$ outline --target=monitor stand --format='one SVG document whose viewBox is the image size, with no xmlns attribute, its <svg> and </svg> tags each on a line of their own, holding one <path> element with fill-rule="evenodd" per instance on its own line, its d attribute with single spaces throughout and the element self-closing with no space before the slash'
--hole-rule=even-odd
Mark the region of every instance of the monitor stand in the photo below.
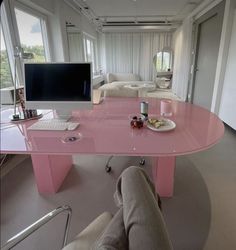
<svg viewBox="0 0 236 250">
<path fill-rule="evenodd" d="M 72 111 L 66 110 L 55 110 L 55 118 L 53 119 L 60 121 L 65 121 L 65 122 L 69 120 L 72 116 Z"/>
</svg>

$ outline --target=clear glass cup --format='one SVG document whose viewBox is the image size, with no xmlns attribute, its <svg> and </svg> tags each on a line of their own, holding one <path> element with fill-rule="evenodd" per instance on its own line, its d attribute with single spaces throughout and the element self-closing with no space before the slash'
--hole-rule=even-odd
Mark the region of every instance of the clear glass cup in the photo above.
<svg viewBox="0 0 236 250">
<path fill-rule="evenodd" d="M 172 115 L 172 101 L 169 99 L 162 99 L 160 105 L 160 110 L 161 116 L 165 116 L 167 117 Z"/>
</svg>

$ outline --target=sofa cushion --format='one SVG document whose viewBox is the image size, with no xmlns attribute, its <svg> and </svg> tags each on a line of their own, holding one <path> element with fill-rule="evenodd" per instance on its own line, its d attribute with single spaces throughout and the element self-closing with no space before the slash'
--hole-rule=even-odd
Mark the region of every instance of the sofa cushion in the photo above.
<svg viewBox="0 0 236 250">
<path fill-rule="evenodd" d="M 116 81 L 139 81 L 140 79 L 140 77 L 138 75 L 130 73 L 108 73 L 107 76 L 107 82 L 110 83 Z"/>
<path fill-rule="evenodd" d="M 137 92 L 139 91 L 134 89 L 118 88 L 111 88 L 113 89 L 108 89 L 104 90 L 104 97 L 138 97 L 139 92 Z"/>
<path fill-rule="evenodd" d="M 151 81 L 113 81 L 115 82 L 105 84 L 99 87 L 100 90 L 112 89 L 117 88 L 121 88 L 125 86 L 126 85 L 153 85 L 155 84 Z"/>
</svg>

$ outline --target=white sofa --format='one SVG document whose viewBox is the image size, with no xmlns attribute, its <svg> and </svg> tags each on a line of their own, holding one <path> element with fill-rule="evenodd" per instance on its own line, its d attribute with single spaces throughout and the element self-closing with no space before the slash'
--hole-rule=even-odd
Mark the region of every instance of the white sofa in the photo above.
<svg viewBox="0 0 236 250">
<path fill-rule="evenodd" d="M 132 90 L 132 86 L 129 87 L 131 88 L 124 88 L 124 86 L 131 85 L 142 86 L 140 85 L 144 86 L 145 85 L 147 89 L 147 85 L 153 85 L 153 81 L 141 81 L 139 76 L 135 74 L 129 73 L 108 73 L 107 76 L 107 83 L 98 88 L 103 92 L 104 97 L 105 96 L 111 96 L 111 94 L 114 96 L 138 96 L 141 90 L 142 89 L 136 88 L 137 89 L 133 88 Z"/>
<path fill-rule="evenodd" d="M 160 89 L 159 86 L 154 87 L 154 89 L 150 87 L 156 84 L 155 83 L 151 81 L 141 81 L 139 76 L 135 74 L 129 73 L 108 73 L 107 76 L 107 83 L 98 88 L 102 91 L 102 96 L 111 96 L 116 97 L 120 96 L 127 97 L 133 97 L 137 96 L 141 97 L 164 98 L 176 100 L 181 100 L 173 93 L 172 93 L 171 89 Z M 129 88 L 123 87 L 126 85 L 143 85 L 143 88 L 131 88 L 133 87 Z M 147 87 L 149 84 L 150 88 Z"/>
<path fill-rule="evenodd" d="M 119 81 L 123 81 L 127 82 L 132 81 L 140 81 L 140 77 L 138 75 L 130 73 L 108 73 L 107 76 L 107 83 L 110 83 Z"/>
</svg>

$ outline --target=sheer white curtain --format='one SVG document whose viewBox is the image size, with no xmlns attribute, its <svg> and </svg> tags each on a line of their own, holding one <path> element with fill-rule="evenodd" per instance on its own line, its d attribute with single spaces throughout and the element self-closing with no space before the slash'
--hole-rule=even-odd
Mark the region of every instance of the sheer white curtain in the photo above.
<svg viewBox="0 0 236 250">
<path fill-rule="evenodd" d="M 192 22 L 190 18 L 187 18 L 184 22 L 181 27 L 179 27 L 175 33 L 173 38 L 175 46 L 174 47 L 174 54 L 175 60 L 174 60 L 172 88 L 173 92 L 184 101 L 187 99 L 187 95 L 189 80 L 189 76 L 191 61 L 191 42 L 192 26 Z"/>
<path fill-rule="evenodd" d="M 69 32 L 67 33 L 68 37 L 69 53 L 70 58 L 70 62 L 80 62 L 84 61 L 83 54 L 83 46 L 82 42 L 83 42 L 81 35 L 81 33 L 77 32 L 75 33 Z"/>
<path fill-rule="evenodd" d="M 104 58 L 102 65 L 106 72 L 133 73 L 140 75 L 142 80 L 154 80 L 156 74 L 155 70 L 153 66 L 153 57 L 157 52 L 161 50 L 165 47 L 172 47 L 172 33 L 168 32 L 162 33 L 154 33 L 147 32 L 143 33 L 105 33 L 103 39 L 103 46 L 102 46 Z"/>
</svg>

